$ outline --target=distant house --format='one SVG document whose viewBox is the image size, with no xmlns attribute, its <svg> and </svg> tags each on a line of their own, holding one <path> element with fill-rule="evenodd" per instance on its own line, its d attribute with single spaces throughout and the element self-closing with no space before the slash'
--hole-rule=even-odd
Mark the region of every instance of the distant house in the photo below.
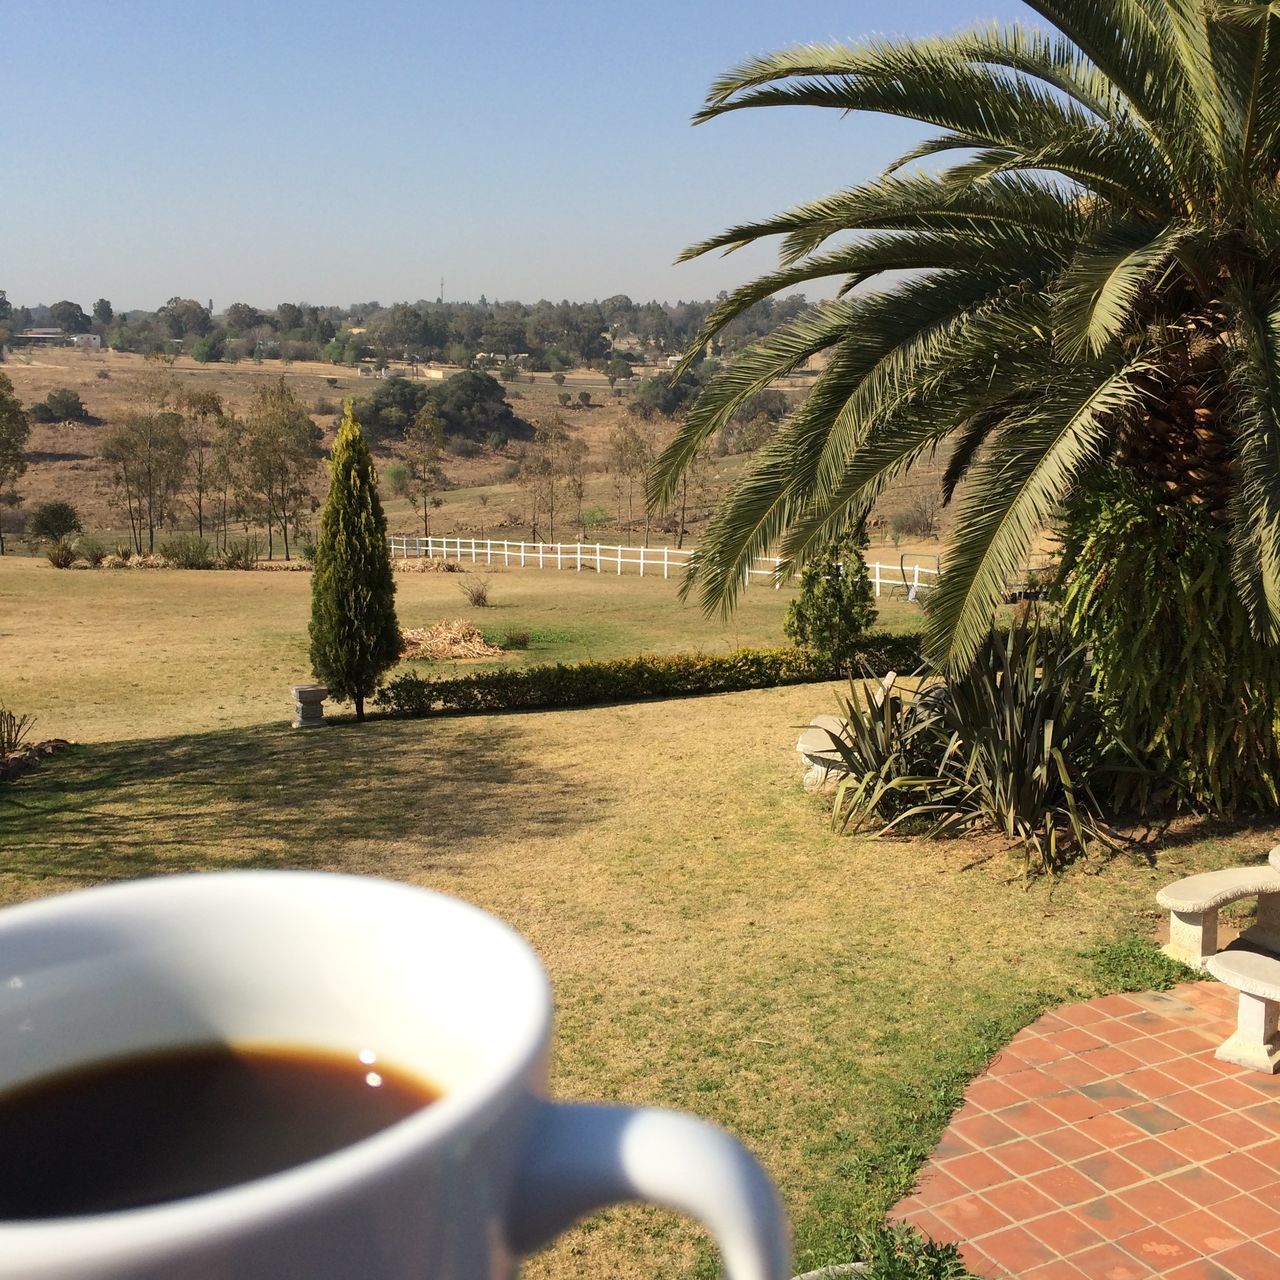
<svg viewBox="0 0 1280 1280">
<path fill-rule="evenodd" d="M 101 350 L 102 340 L 99 334 L 88 333 L 74 335 L 70 342 L 75 348 L 85 350 Z"/>
<path fill-rule="evenodd" d="M 52 328 L 27 328 L 10 338 L 10 346 L 61 346 L 66 344 L 68 335 L 59 327 Z"/>
</svg>

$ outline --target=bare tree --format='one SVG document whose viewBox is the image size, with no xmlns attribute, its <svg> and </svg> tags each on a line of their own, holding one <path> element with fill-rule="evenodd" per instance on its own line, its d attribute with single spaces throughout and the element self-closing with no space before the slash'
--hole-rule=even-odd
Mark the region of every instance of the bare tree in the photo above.
<svg viewBox="0 0 1280 1280">
<path fill-rule="evenodd" d="M 290 558 L 290 532 L 299 532 L 302 511 L 307 502 L 316 503 L 310 488 L 316 475 L 321 433 L 304 407 L 282 377 L 278 382 L 259 388 L 243 425 L 241 487 L 244 507 L 268 528 L 268 557 L 274 554 L 274 529 L 281 530 L 286 561 Z"/>
<path fill-rule="evenodd" d="M 183 433 L 183 417 L 176 412 L 159 411 L 148 413 L 130 413 L 104 437 L 100 446 L 100 455 L 108 463 L 115 502 L 128 517 L 134 548 L 139 554 L 144 550 L 154 551 L 155 530 L 171 520 L 175 501 L 185 479 L 187 443 Z"/>
<path fill-rule="evenodd" d="M 423 520 L 424 537 L 430 537 L 430 511 L 441 506 L 441 500 L 434 496 L 446 480 L 440 460 L 443 441 L 443 424 L 433 404 L 427 401 L 405 428 L 401 450 L 409 475 L 407 497 L 413 509 Z"/>
<path fill-rule="evenodd" d="M 196 520 L 198 535 L 204 537 L 205 505 L 213 484 L 214 454 L 218 436 L 224 427 L 224 407 L 220 395 L 211 389 L 190 389 L 179 391 L 176 403 L 183 416 L 183 431 L 187 446 L 187 470 L 186 485 L 189 506 Z"/>
</svg>

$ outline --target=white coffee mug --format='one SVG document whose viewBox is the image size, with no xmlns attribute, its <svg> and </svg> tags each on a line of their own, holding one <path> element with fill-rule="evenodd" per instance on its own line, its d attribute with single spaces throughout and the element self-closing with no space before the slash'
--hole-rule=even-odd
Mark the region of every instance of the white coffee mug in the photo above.
<svg viewBox="0 0 1280 1280">
<path fill-rule="evenodd" d="M 692 1214 L 714 1234 L 732 1280 L 781 1280 L 789 1274 L 785 1224 L 771 1183 L 750 1155 L 731 1137 L 695 1118 L 671 1112 L 548 1102 L 545 1097 L 552 1004 L 546 974 L 529 946 L 505 925 L 473 906 L 423 890 L 370 878 L 299 872 L 235 872 L 159 878 L 60 896 L 0 911 L 0 1091 L 81 1065 L 158 1049 L 207 1044 L 294 1046 L 344 1053 L 370 1052 L 442 1089 L 441 1099 L 365 1140 L 280 1173 L 185 1200 L 88 1217 L 0 1222 L 0 1279 L 9 1280 L 506 1280 L 516 1274 L 520 1256 L 540 1247 L 586 1212 L 620 1200 L 644 1200 Z"/>
</svg>

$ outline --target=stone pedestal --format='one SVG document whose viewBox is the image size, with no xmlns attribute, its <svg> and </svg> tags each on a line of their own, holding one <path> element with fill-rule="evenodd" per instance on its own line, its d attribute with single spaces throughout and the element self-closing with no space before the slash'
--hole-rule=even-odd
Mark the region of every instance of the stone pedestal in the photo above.
<svg viewBox="0 0 1280 1280">
<path fill-rule="evenodd" d="M 1224 1061 L 1274 1075 L 1280 1067 L 1280 1046 L 1277 1042 L 1278 1014 L 1279 1010 L 1275 1001 L 1241 991 L 1239 998 L 1237 1029 L 1227 1041 L 1216 1050 L 1215 1057 Z"/>
<path fill-rule="evenodd" d="M 291 690 L 294 701 L 294 716 L 291 726 L 297 728 L 314 727 L 322 727 L 326 724 L 322 706 L 328 692 L 327 686 L 312 684 L 308 685 L 293 686 Z"/>
</svg>

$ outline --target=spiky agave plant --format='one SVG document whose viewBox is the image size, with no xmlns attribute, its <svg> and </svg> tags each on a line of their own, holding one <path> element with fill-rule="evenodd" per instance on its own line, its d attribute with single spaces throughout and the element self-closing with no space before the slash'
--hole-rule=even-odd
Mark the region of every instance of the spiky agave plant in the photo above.
<svg viewBox="0 0 1280 1280">
<path fill-rule="evenodd" d="M 697 121 L 745 108 L 792 104 L 904 116 L 938 129 L 874 180 L 694 245 L 685 258 L 781 235 L 781 269 L 739 288 L 711 313 L 688 358 L 746 308 L 776 292 L 838 277 L 840 293 L 744 352 L 708 385 L 654 472 L 653 502 L 666 503 L 698 447 L 750 397 L 819 352 L 827 362 L 811 393 L 774 434 L 715 514 L 695 561 L 692 585 L 708 607 L 731 607 L 750 558 L 778 546 L 788 566 L 803 564 L 903 472 L 941 450 L 947 500 L 965 476 L 946 572 L 930 604 L 931 653 L 950 667 L 969 661 L 984 637 L 1003 584 L 1085 475 L 1119 464 L 1171 503 L 1192 504 L 1210 514 L 1232 546 L 1231 575 L 1258 644 L 1280 640 L 1280 8 L 1257 0 L 1026 0 L 1056 31 L 990 25 L 948 36 L 805 47 L 750 61 L 715 84 Z"/>
</svg>

